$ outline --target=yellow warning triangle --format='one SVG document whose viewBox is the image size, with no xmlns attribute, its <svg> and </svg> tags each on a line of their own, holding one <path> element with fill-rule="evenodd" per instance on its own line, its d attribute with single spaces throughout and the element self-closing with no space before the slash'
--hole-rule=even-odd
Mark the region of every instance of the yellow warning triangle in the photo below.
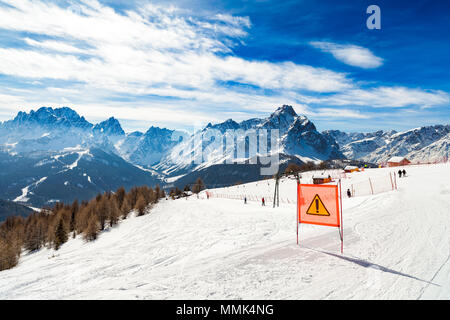
<svg viewBox="0 0 450 320">
<path fill-rule="evenodd" d="M 330 216 L 330 214 L 324 205 L 318 194 L 316 194 L 311 203 L 306 213 L 310 215 Z"/>
</svg>

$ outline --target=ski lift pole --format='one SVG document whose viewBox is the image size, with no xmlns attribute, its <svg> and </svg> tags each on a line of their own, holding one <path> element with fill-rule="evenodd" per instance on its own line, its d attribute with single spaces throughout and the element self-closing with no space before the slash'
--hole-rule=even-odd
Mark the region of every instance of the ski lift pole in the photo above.
<svg viewBox="0 0 450 320">
<path fill-rule="evenodd" d="M 279 174 L 277 173 L 275 177 L 275 187 L 273 201 L 273 208 L 275 208 L 276 204 L 276 200 L 278 196 L 279 198 Z M 278 201 L 278 207 L 279 205 L 279 199 Z"/>
</svg>

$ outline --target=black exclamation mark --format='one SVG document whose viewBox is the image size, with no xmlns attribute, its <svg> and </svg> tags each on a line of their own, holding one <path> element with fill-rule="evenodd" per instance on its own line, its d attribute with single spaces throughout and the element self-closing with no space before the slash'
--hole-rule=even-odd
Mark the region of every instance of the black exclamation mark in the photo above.
<svg viewBox="0 0 450 320">
<path fill-rule="evenodd" d="M 319 203 L 318 199 L 315 199 L 316 208 L 316 212 L 318 215 L 319 211 Z"/>
</svg>

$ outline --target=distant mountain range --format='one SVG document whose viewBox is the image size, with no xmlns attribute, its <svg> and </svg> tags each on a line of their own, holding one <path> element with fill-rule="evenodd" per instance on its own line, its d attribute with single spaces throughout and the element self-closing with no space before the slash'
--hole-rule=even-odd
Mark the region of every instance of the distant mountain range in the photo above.
<svg viewBox="0 0 450 320">
<path fill-rule="evenodd" d="M 248 137 L 243 133 L 248 130 L 253 130 L 259 134 L 264 129 L 268 134 L 269 141 L 272 130 L 277 129 L 279 138 L 277 149 L 268 151 L 278 153 L 281 159 L 287 159 L 293 156 L 300 162 L 335 159 L 344 157 L 334 139 L 317 131 L 313 123 L 304 116 L 298 116 L 292 107 L 286 105 L 279 108 L 267 118 L 261 119 L 255 118 L 238 123 L 230 119 L 222 123 L 213 125 L 209 123 L 203 130 L 197 132 L 183 141 L 175 145 L 170 151 L 154 168 L 167 176 L 174 176 L 204 169 L 213 165 L 220 165 L 230 158 L 242 158 L 247 162 L 253 155 L 249 152 Z M 238 156 L 237 151 L 233 148 L 224 152 L 217 152 L 217 148 L 208 149 L 209 145 L 195 143 L 203 138 L 199 136 L 207 137 L 214 136 L 214 130 L 227 137 L 227 130 L 232 130 L 235 134 L 235 146 L 246 144 L 245 155 Z M 192 163 L 192 154 L 203 154 L 203 161 L 199 164 Z M 254 156 L 264 157 L 268 152 L 263 152 L 258 148 Z"/>
<path fill-rule="evenodd" d="M 439 161 L 448 156 L 450 145 L 450 125 L 439 125 L 416 128 L 404 132 L 388 131 L 379 131 L 371 133 L 347 133 L 336 130 L 331 130 L 325 131 L 322 133 L 334 139 L 338 143 L 343 154 L 349 159 L 356 159 L 374 163 L 381 163 L 386 162 L 391 156 L 404 156 L 414 162 Z"/>
<path fill-rule="evenodd" d="M 92 198 L 98 193 L 124 186 L 128 189 L 136 185 L 184 186 L 195 181 L 196 177 L 202 177 L 208 186 L 220 186 L 260 179 L 261 158 L 270 154 L 278 154 L 282 169 L 290 162 L 303 163 L 307 161 L 317 161 L 348 158 L 376 163 L 385 161 L 392 156 L 406 156 L 413 160 L 433 160 L 448 156 L 450 136 L 449 124 L 424 127 L 402 132 L 347 133 L 335 130 L 319 132 L 311 121 L 303 115 L 297 115 L 291 106 L 284 105 L 266 118 L 260 119 L 256 118 L 236 123 L 232 119 L 216 124 L 211 124 L 189 136 L 185 133 L 152 126 L 145 132 L 125 132 L 116 118 L 111 118 L 94 125 L 68 107 L 52 109 L 44 106 L 36 111 L 19 112 L 14 119 L 0 123 L 0 198 L 34 206 L 48 205 L 56 201 L 70 202 L 77 198 L 81 200 Z M 211 143 L 195 143 L 203 136 L 208 136 L 217 131 L 225 135 L 229 129 L 236 130 L 235 144 L 244 143 L 246 150 L 245 154 L 240 156 L 241 163 L 232 166 L 225 164 L 226 160 L 237 155 L 235 150 L 220 150 Z M 279 138 L 271 149 L 261 151 L 259 143 L 255 154 L 250 154 L 248 139 L 243 132 L 247 130 L 262 130 L 269 132 L 279 129 Z M 193 154 L 203 153 L 203 161 L 199 163 L 192 162 Z M 172 137 L 183 136 L 181 141 Z M 258 160 L 252 165 L 252 159 Z"/>
</svg>

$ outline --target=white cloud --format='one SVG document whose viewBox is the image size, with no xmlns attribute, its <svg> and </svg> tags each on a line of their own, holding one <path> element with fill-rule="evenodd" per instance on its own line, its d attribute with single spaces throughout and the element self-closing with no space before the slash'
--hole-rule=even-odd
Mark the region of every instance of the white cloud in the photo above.
<svg viewBox="0 0 450 320">
<path fill-rule="evenodd" d="M 147 94 L 155 87 L 190 87 L 189 89 L 209 91 L 217 86 L 216 81 L 235 81 L 271 89 L 302 89 L 321 92 L 334 92 L 350 87 L 350 82 L 343 74 L 324 69 L 290 63 L 274 63 L 263 61 L 249 61 L 238 57 L 215 54 L 230 52 L 233 45 L 230 39 L 238 40 L 250 25 L 249 18 L 218 15 L 210 21 L 201 21 L 192 17 L 178 16 L 175 10 L 166 10 L 148 5 L 143 9 L 122 15 L 94 0 L 86 0 L 74 10 L 70 7 L 65 9 L 54 4 L 27 0 L 4 0 L 14 8 L 0 7 L 0 28 L 56 37 L 55 40 L 40 41 L 26 38 L 24 42 L 36 48 L 29 49 L 1 48 L 0 53 L 0 72 L 7 75 L 38 79 L 58 79 L 82 81 L 92 86 L 115 91 Z M 88 53 L 90 58 L 80 57 L 75 53 Z M 89 50 L 77 47 L 74 43 L 84 44 Z M 43 51 L 39 48 L 51 49 L 55 52 Z"/>
<path fill-rule="evenodd" d="M 59 52 L 72 53 L 88 54 L 89 50 L 85 49 L 81 49 L 69 44 L 58 41 L 38 41 L 28 38 L 23 39 L 23 41 L 29 45 L 47 49 Z"/>
<path fill-rule="evenodd" d="M 231 16 L 233 15 L 225 14 L 217 14 L 213 17 L 218 20 L 234 26 L 237 27 L 244 27 L 249 28 L 251 27 L 251 23 L 249 17 Z"/>
<path fill-rule="evenodd" d="M 315 41 L 310 43 L 313 47 L 317 48 L 325 52 L 330 53 L 338 60 L 346 64 L 357 67 L 366 68 L 377 68 L 383 64 L 383 59 L 374 55 L 369 49 L 360 46 L 354 45 L 345 45 L 328 42 Z"/>
<path fill-rule="evenodd" d="M 361 114 L 360 112 L 348 109 L 336 108 L 318 108 L 316 112 L 311 115 L 315 117 L 326 118 L 337 118 L 358 119 L 368 119 L 372 117 L 366 114 Z"/>
<path fill-rule="evenodd" d="M 17 48 L 4 46 L 0 48 L 0 73 L 29 85 L 28 92 L 0 87 L 0 110 L 27 110 L 41 106 L 69 106 L 91 119 L 104 118 L 110 115 L 123 119 L 170 124 L 174 127 L 198 120 L 215 122 L 239 111 L 243 117 L 256 112 L 270 112 L 283 103 L 297 105 L 297 111 L 319 117 L 334 116 L 362 119 L 367 116 L 345 108 L 338 113 L 332 108 L 311 109 L 304 104 L 376 106 L 404 106 L 410 104 L 433 106 L 448 102 L 448 97 L 444 92 L 415 89 L 383 87 L 371 89 L 360 88 L 347 74 L 291 62 L 275 62 L 244 59 L 233 54 L 233 47 L 245 39 L 252 25 L 249 18 L 217 13 L 206 18 L 194 17 L 191 12 L 171 6 L 167 7 L 148 4 L 141 8 L 121 14 L 95 0 L 70 1 L 71 6 L 63 7 L 51 2 L 35 0 L 2 0 L 7 6 L 0 6 L 0 28 L 28 34 L 21 40 L 28 46 Z M 338 57 L 359 66 L 370 67 L 382 62 L 367 49 L 355 46 L 343 46 L 333 51 Z M 112 101 L 118 97 L 125 97 L 125 102 Z M 330 51 L 338 45 L 326 43 Z"/>
<path fill-rule="evenodd" d="M 378 88 L 366 89 L 353 89 L 324 98 L 318 99 L 314 99 L 316 103 L 322 103 L 336 105 L 352 105 L 378 107 L 392 107 L 396 108 L 400 107 L 413 106 L 427 107 L 441 105 L 448 103 L 450 103 L 450 96 L 445 92 L 437 90 L 429 90 L 415 89 L 403 87 L 376 87 Z"/>
<path fill-rule="evenodd" d="M 23 102 L 22 101 L 17 95 L 4 94 L 0 93 L 0 101 L 5 104 L 5 108 L 9 108 L 7 107 L 8 105 L 10 109 L 12 105 L 19 103 Z"/>
</svg>

